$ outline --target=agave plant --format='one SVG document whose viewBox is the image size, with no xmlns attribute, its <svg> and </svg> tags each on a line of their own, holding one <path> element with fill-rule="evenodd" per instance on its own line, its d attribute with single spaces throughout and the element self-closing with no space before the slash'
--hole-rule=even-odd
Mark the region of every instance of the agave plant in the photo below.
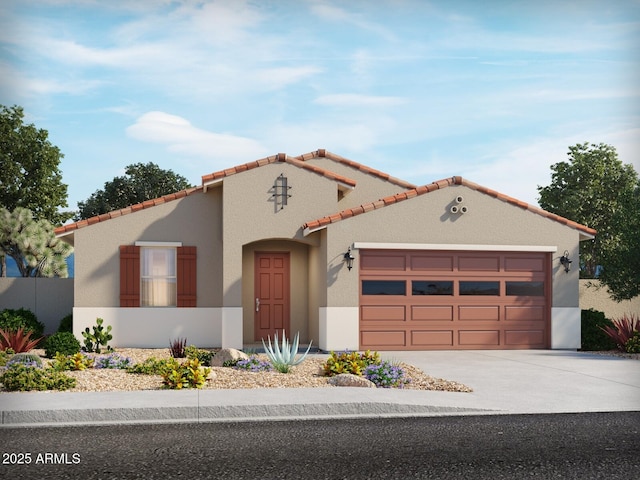
<svg viewBox="0 0 640 480">
<path fill-rule="evenodd" d="M 32 331 L 24 331 L 24 327 L 20 327 L 17 331 L 6 330 L 0 329 L 0 350 L 4 350 L 11 348 L 16 353 L 28 352 L 32 349 L 36 347 L 42 338 L 31 339 Z"/>
<path fill-rule="evenodd" d="M 279 346 L 279 341 L 277 331 L 274 335 L 273 347 L 269 335 L 268 337 L 268 347 L 262 338 L 262 343 L 266 353 L 275 369 L 282 373 L 288 373 L 291 367 L 302 363 L 311 349 L 311 341 L 305 353 L 296 358 L 299 342 L 299 332 L 295 334 L 292 345 L 289 343 L 283 330 L 282 335 L 281 346 Z"/>
</svg>

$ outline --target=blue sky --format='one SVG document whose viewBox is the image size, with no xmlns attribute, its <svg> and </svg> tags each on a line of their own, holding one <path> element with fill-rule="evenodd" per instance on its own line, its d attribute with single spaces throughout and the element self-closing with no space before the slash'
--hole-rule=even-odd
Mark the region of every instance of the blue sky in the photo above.
<svg viewBox="0 0 640 480">
<path fill-rule="evenodd" d="M 322 148 L 420 185 L 457 175 L 536 205 L 537 186 L 551 183 L 551 165 L 567 159 L 568 146 L 584 142 L 614 144 L 622 160 L 640 170 L 640 1 L 427 1 L 409 0 L 297 1 L 4 0 L 0 6 L 0 104 L 24 106 L 27 122 L 48 130 L 50 141 L 63 151 L 62 170 L 71 209 L 133 163 L 152 161 L 198 184 L 202 175 L 280 152 L 296 155 Z"/>
</svg>

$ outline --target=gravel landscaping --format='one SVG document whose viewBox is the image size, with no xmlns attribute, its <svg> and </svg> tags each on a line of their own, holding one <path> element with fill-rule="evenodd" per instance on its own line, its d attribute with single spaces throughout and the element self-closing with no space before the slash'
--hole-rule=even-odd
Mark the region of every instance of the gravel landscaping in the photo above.
<svg viewBox="0 0 640 480">
<path fill-rule="evenodd" d="M 211 367 L 211 374 L 204 389 L 237 389 L 323 387 L 337 388 L 328 383 L 329 377 L 323 376 L 320 370 L 328 357 L 328 354 L 309 354 L 303 363 L 292 368 L 290 372 L 285 374 L 277 372 L 252 372 L 226 367 Z M 156 375 L 131 374 L 124 370 L 91 368 L 79 371 L 67 371 L 66 374 L 76 379 L 76 386 L 67 392 L 156 390 L 163 389 L 162 378 Z M 404 389 L 435 390 L 455 392 L 471 392 L 472 389 L 458 382 L 431 377 L 421 370 L 411 365 L 401 363 L 400 365 L 411 380 Z M 169 349 L 153 349 L 119 348 L 115 352 L 131 359 L 133 363 L 140 363 L 151 356 L 157 359 L 170 358 Z M 44 350 L 35 350 L 31 351 L 40 355 L 45 363 L 51 361 L 44 357 Z M 266 361 L 266 355 L 257 355 Z"/>
</svg>

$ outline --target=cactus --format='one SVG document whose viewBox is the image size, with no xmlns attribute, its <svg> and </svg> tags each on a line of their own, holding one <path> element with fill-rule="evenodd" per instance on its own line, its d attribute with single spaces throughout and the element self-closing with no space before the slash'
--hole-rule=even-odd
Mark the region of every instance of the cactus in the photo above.
<svg viewBox="0 0 640 480">
<path fill-rule="evenodd" d="M 101 348 L 102 346 L 106 347 L 106 351 L 110 352 L 114 350 L 107 344 L 113 338 L 110 332 L 112 328 L 110 325 L 105 328 L 103 325 L 103 319 L 97 317 L 96 324 L 93 328 L 93 334 L 87 326 L 84 332 L 82 332 L 84 339 L 84 351 L 89 352 L 101 353 Z"/>
</svg>

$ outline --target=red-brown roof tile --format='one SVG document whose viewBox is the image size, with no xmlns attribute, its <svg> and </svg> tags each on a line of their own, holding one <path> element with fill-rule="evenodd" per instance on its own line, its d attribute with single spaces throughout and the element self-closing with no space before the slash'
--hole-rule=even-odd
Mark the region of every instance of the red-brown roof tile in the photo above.
<svg viewBox="0 0 640 480">
<path fill-rule="evenodd" d="M 304 162 L 316 158 L 327 158 L 358 170 L 365 173 L 378 177 L 407 189 L 412 189 L 416 187 L 415 185 L 400 179 L 393 177 L 388 174 L 351 160 L 327 151 L 324 149 L 318 149 L 318 150 L 301 155 L 296 158 Z"/>
<path fill-rule="evenodd" d="M 193 194 L 203 191 L 203 186 L 198 186 L 151 200 L 144 201 L 144 202 L 121 209 L 96 216 L 70 224 L 64 225 L 55 229 L 54 232 L 56 236 L 63 236 L 79 229 L 125 215 L 138 211 L 149 208 Z"/>
<path fill-rule="evenodd" d="M 493 197 L 563 224 L 592 236 L 596 235 L 596 230 L 559 216 L 511 197 L 466 180 L 459 176 L 455 176 L 450 178 L 444 179 L 403 192 L 383 198 L 375 202 L 370 202 L 357 207 L 305 223 L 302 227 L 307 234 L 341 220 L 406 200 L 440 189 L 453 185 L 462 185 Z"/>
<path fill-rule="evenodd" d="M 291 157 L 283 153 L 278 154 L 234 167 L 202 176 L 202 185 L 205 186 L 223 178 L 255 168 L 279 162 L 285 162 L 315 173 L 353 188 L 357 184 L 354 180 L 319 167 L 304 163 L 299 157 Z"/>
</svg>

